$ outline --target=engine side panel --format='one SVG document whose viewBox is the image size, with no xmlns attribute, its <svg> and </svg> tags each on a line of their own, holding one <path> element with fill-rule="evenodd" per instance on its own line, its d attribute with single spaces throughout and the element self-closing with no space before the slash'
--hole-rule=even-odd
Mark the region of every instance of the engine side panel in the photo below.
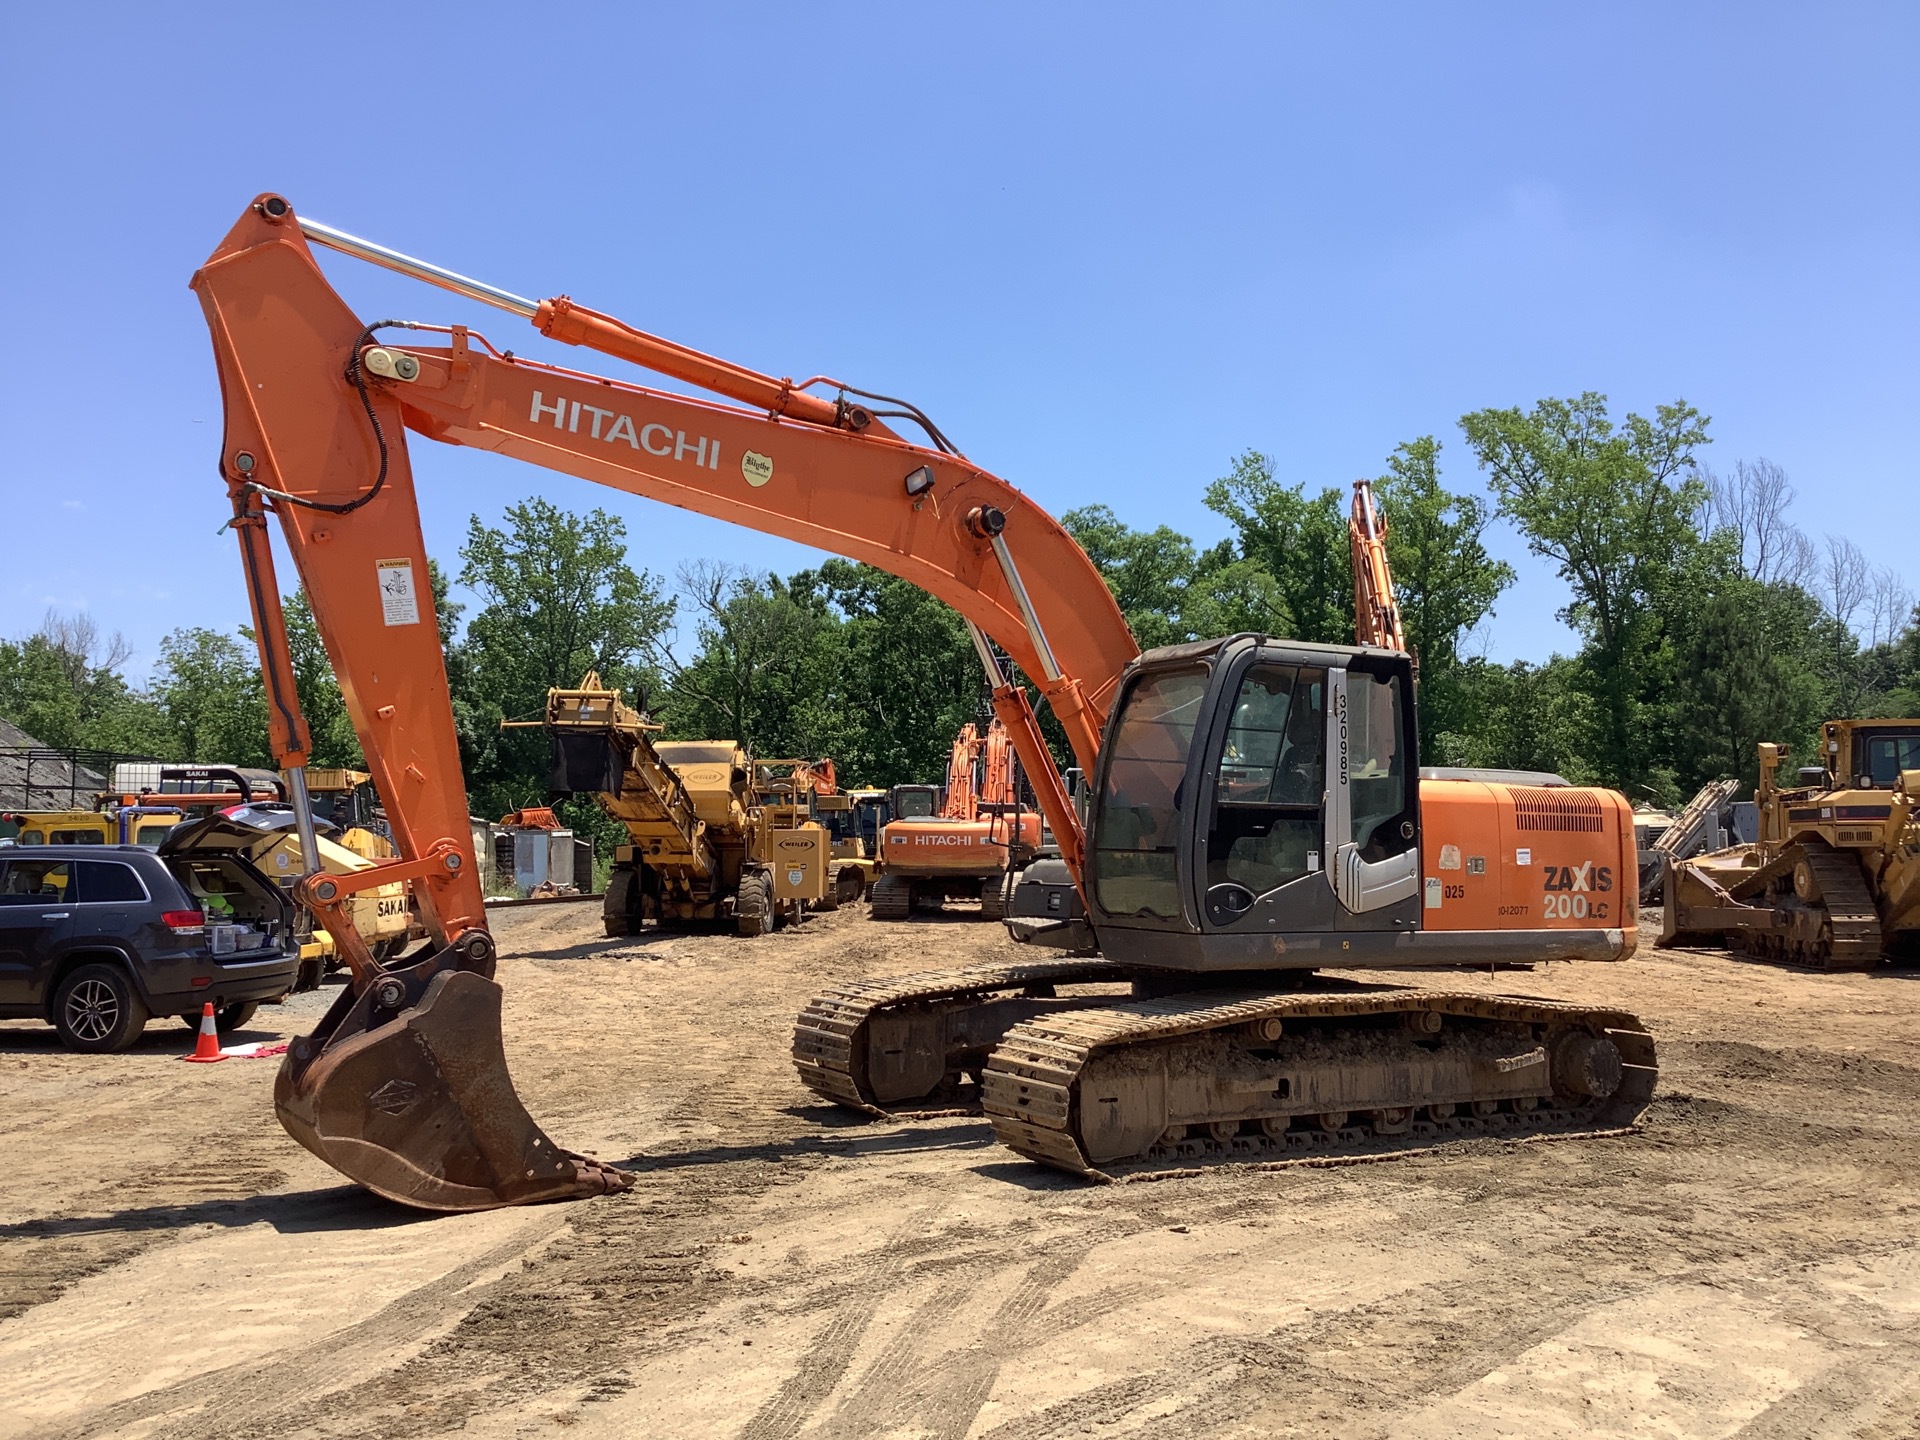
<svg viewBox="0 0 1920 1440">
<path fill-rule="evenodd" d="M 1006 870 L 1008 839 L 1017 834 L 1019 845 L 1029 853 L 1040 845 L 1040 818 L 1029 811 L 1019 817 L 1017 832 L 1012 817 L 992 817 L 969 821 L 933 817 L 893 820 L 882 831 L 880 860 L 885 871 L 909 875 L 990 875 Z"/>
<path fill-rule="evenodd" d="M 1462 780 L 1421 781 L 1423 931 L 1621 930 L 1637 941 L 1637 865 L 1631 809 L 1617 792 L 1586 787 L 1544 787 Z"/>
</svg>

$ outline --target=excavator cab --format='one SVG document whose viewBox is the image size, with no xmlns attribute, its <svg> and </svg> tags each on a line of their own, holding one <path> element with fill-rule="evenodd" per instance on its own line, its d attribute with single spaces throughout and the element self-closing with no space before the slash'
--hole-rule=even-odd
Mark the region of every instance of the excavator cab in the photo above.
<svg viewBox="0 0 1920 1440">
<path fill-rule="evenodd" d="M 1185 970 L 1311 967 L 1330 963 L 1329 948 L 1350 950 L 1361 935 L 1384 941 L 1420 926 L 1419 791 L 1410 657 L 1403 653 L 1294 643 L 1243 634 L 1223 641 L 1150 651 L 1131 668 L 1111 717 L 1097 774 L 1087 873 L 1091 918 L 1097 930 L 1125 930 L 1153 953 L 1155 966 Z"/>
</svg>

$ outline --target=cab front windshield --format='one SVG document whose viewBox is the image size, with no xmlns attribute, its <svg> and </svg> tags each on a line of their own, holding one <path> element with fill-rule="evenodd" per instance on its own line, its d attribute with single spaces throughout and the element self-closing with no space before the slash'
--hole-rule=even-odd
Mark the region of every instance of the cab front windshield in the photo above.
<svg viewBox="0 0 1920 1440">
<path fill-rule="evenodd" d="M 1858 767 L 1861 773 L 1869 777 L 1876 788 L 1888 788 L 1895 784 L 1903 770 L 1920 769 L 1920 733 L 1914 732 L 1870 734 L 1861 738 L 1862 762 Z"/>
<path fill-rule="evenodd" d="M 1110 915 L 1180 919 L 1182 912 L 1178 874 L 1178 826 L 1182 783 L 1208 677 L 1205 668 L 1144 675 L 1130 686 L 1113 729 L 1094 830 L 1091 867 L 1096 904 Z"/>
<path fill-rule="evenodd" d="M 924 818 L 932 816 L 935 809 L 933 793 L 929 789 L 917 788 L 897 792 L 894 806 L 896 819 Z"/>
</svg>

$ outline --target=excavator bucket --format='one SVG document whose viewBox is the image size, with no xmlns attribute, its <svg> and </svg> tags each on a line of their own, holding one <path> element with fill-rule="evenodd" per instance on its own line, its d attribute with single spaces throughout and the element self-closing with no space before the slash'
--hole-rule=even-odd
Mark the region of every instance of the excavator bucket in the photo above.
<svg viewBox="0 0 1920 1440">
<path fill-rule="evenodd" d="M 528 1114 L 511 1084 L 503 1049 L 500 988 L 493 980 L 448 964 L 442 955 L 380 976 L 362 992 L 345 991 L 314 1033 L 293 1043 L 276 1080 L 275 1104 L 282 1125 L 295 1139 L 338 1171 L 374 1192 L 404 1204 L 435 1211 L 470 1211 L 619 1192 L 633 1184 L 631 1174 L 558 1148 Z"/>
</svg>

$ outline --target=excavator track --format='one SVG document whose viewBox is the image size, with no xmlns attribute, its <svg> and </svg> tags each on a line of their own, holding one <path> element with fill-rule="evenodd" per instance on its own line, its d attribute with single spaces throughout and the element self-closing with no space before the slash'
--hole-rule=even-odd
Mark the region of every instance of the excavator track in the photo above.
<svg viewBox="0 0 1920 1440">
<path fill-rule="evenodd" d="M 1773 894 L 1775 925 L 1767 930 L 1729 931 L 1729 946 L 1753 958 L 1834 971 L 1871 970 L 1881 962 L 1883 943 L 1882 926 L 1875 902 L 1854 853 L 1834 848 L 1817 839 L 1808 839 L 1784 853 L 1762 877 Z M 1793 878 L 1799 866 L 1804 865 L 1812 882 L 1809 895 L 1798 895 Z"/>
<path fill-rule="evenodd" d="M 837 1104 L 876 1116 L 922 1113 L 927 1107 L 950 1109 L 970 1098 L 958 1075 L 979 1072 L 989 1051 L 1010 1026 L 1037 1013 L 1079 1005 L 1111 1003 L 1114 997 L 1057 998 L 1055 986 L 1128 981 L 1131 972 L 1109 962 L 1093 960 L 1018 963 L 921 973 L 858 984 L 824 993 L 808 1003 L 796 1022 L 791 1054 L 801 1079 L 812 1091 Z"/>
<path fill-rule="evenodd" d="M 1652 1097 L 1657 1071 L 1653 1043 L 1644 1026 L 1629 1014 L 1549 1001 L 1358 986 L 1335 994 L 1206 991 L 1043 1015 L 1013 1027 L 996 1048 L 983 1075 L 983 1103 L 999 1139 L 1021 1155 L 1060 1169 L 1101 1179 L 1136 1178 L 1223 1163 L 1326 1163 L 1428 1148 L 1461 1138 L 1617 1134 L 1631 1128 Z"/>
<path fill-rule="evenodd" d="M 871 918 L 878 921 L 904 921 L 910 918 L 912 909 L 912 889 L 910 881 L 895 875 L 883 875 L 876 880 L 869 893 Z"/>
</svg>

